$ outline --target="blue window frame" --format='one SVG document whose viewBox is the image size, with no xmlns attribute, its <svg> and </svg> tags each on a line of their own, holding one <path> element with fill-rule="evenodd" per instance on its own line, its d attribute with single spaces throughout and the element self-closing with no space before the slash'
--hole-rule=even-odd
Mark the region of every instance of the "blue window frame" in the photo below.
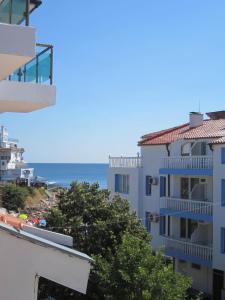
<svg viewBox="0 0 225 300">
<path fill-rule="evenodd" d="M 150 234 L 151 230 L 151 213 L 150 212 L 146 212 L 145 215 L 145 223 L 146 229 Z"/>
<path fill-rule="evenodd" d="M 225 228 L 221 228 L 221 253 L 225 254 Z"/>
<path fill-rule="evenodd" d="M 221 205 L 224 206 L 225 206 L 225 179 L 222 179 L 221 182 Z"/>
<path fill-rule="evenodd" d="M 145 181 L 146 187 L 146 196 L 150 196 L 152 191 L 152 176 L 148 176 L 150 175 L 146 176 L 146 183 Z"/>
<path fill-rule="evenodd" d="M 160 176 L 160 197 L 165 197 L 166 195 L 166 177 L 164 176 Z"/>
<path fill-rule="evenodd" d="M 115 174 L 115 192 L 127 194 L 129 194 L 129 175 L 117 174 Z"/>
<path fill-rule="evenodd" d="M 160 216 L 160 235 L 165 235 L 166 233 L 166 217 L 164 216 Z"/>
<path fill-rule="evenodd" d="M 225 148 L 223 148 L 225 147 L 221 148 L 221 164 L 225 164 Z"/>
</svg>

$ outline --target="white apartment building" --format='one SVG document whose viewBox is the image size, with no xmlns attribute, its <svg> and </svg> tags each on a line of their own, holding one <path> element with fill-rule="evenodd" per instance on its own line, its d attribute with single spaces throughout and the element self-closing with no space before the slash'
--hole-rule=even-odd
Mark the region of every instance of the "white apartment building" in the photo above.
<svg viewBox="0 0 225 300">
<path fill-rule="evenodd" d="M 208 113 L 208 119 L 204 120 L 202 113 L 190 113 L 190 118 L 188 123 L 172 128 L 143 135 L 139 143 L 141 155 L 137 157 L 109 157 L 108 187 L 111 191 L 112 196 L 118 193 L 129 201 L 132 208 L 143 221 L 152 237 L 152 244 L 155 250 L 164 247 L 165 255 L 173 258 L 175 271 L 191 276 L 193 280 L 193 288 L 203 292 L 216 300 L 225 299 L 225 165 L 225 111 Z"/>
<path fill-rule="evenodd" d="M 86 293 L 87 285 L 92 261 L 90 257 L 71 248 L 73 244 L 72 238 L 27 226 L 8 216 L 0 215 L 0 262 L 1 266 L 0 287 L 2 300 L 12 300 L 37 299 L 39 278 L 42 277 L 82 293 Z M 15 112 L 26 113 L 54 105 L 56 100 L 56 88 L 53 84 L 53 46 L 36 42 L 36 28 L 30 27 L 30 14 L 37 10 L 42 3 L 42 0 L 0 0 L 0 112 Z M 21 162 L 23 149 L 11 149 L 10 155 Z M 5 149 L 6 154 L 2 156 L 1 161 L 8 160 L 9 150 Z"/>
</svg>

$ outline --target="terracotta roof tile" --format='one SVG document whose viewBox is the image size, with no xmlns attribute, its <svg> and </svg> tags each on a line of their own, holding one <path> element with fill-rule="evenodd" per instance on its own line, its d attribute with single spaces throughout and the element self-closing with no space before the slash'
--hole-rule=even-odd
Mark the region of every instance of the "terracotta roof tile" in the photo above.
<svg viewBox="0 0 225 300">
<path fill-rule="evenodd" d="M 148 145 L 155 145 L 166 144 L 182 139 L 193 139 L 208 138 L 212 139 L 225 137 L 225 119 L 213 120 L 209 119 L 203 121 L 203 125 L 193 128 L 189 128 L 189 123 L 178 126 L 164 130 L 159 131 L 144 135 L 138 144 L 139 146 Z"/>
</svg>

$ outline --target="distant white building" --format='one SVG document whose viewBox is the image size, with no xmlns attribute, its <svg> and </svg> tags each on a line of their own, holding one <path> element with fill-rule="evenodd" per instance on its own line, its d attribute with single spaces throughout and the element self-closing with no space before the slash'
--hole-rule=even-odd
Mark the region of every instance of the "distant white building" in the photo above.
<svg viewBox="0 0 225 300">
<path fill-rule="evenodd" d="M 173 258 L 175 270 L 192 277 L 194 288 L 212 296 L 214 300 L 225 298 L 225 167 L 225 111 L 208 113 L 208 119 L 203 120 L 203 115 L 199 113 L 190 113 L 190 119 L 188 123 L 172 128 L 144 135 L 139 142 L 141 157 L 109 157 L 108 187 L 114 196 L 117 192 L 124 198 L 128 199 L 132 209 L 136 211 L 139 218 L 143 220 L 147 229 L 152 236 L 152 244 L 155 250 L 165 247 L 165 254 Z"/>
<path fill-rule="evenodd" d="M 18 227 L 15 220 L 4 217 L 0 222 L 0 263 L 1 267 L 0 282 L 0 299 L 5 300 L 36 300 L 39 277 L 43 277 L 52 281 L 58 283 L 85 294 L 89 276 L 91 259 L 86 255 L 71 249 L 72 244 L 70 237 L 61 236 L 50 232 L 37 230 L 24 226 Z M 36 30 L 29 22 L 30 14 L 42 4 L 42 0 L 0 0 L 0 112 L 16 112 L 25 113 L 54 105 L 56 100 L 56 88 L 53 84 L 53 45 L 36 43 Z M 27 178 L 31 175 L 32 170 L 24 168 L 23 155 L 23 149 L 17 147 L 17 142 L 9 139 L 5 129 L 1 127 L 0 146 L 0 174 L 1 180 L 8 180 L 17 176 Z"/>
<path fill-rule="evenodd" d="M 1 126 L 0 133 L 0 181 L 17 181 L 26 180 L 28 185 L 33 177 L 34 169 L 32 168 L 27 168 L 23 158 L 24 149 L 18 147 L 18 140 L 9 138 L 8 133 L 5 127 Z"/>
</svg>

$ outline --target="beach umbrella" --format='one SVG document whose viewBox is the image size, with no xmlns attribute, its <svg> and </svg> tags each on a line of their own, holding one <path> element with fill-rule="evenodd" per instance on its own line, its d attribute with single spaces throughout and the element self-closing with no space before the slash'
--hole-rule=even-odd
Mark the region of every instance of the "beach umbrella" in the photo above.
<svg viewBox="0 0 225 300">
<path fill-rule="evenodd" d="M 29 217 L 25 214 L 21 214 L 20 213 L 19 218 L 23 220 L 27 220 L 28 218 Z"/>
</svg>

